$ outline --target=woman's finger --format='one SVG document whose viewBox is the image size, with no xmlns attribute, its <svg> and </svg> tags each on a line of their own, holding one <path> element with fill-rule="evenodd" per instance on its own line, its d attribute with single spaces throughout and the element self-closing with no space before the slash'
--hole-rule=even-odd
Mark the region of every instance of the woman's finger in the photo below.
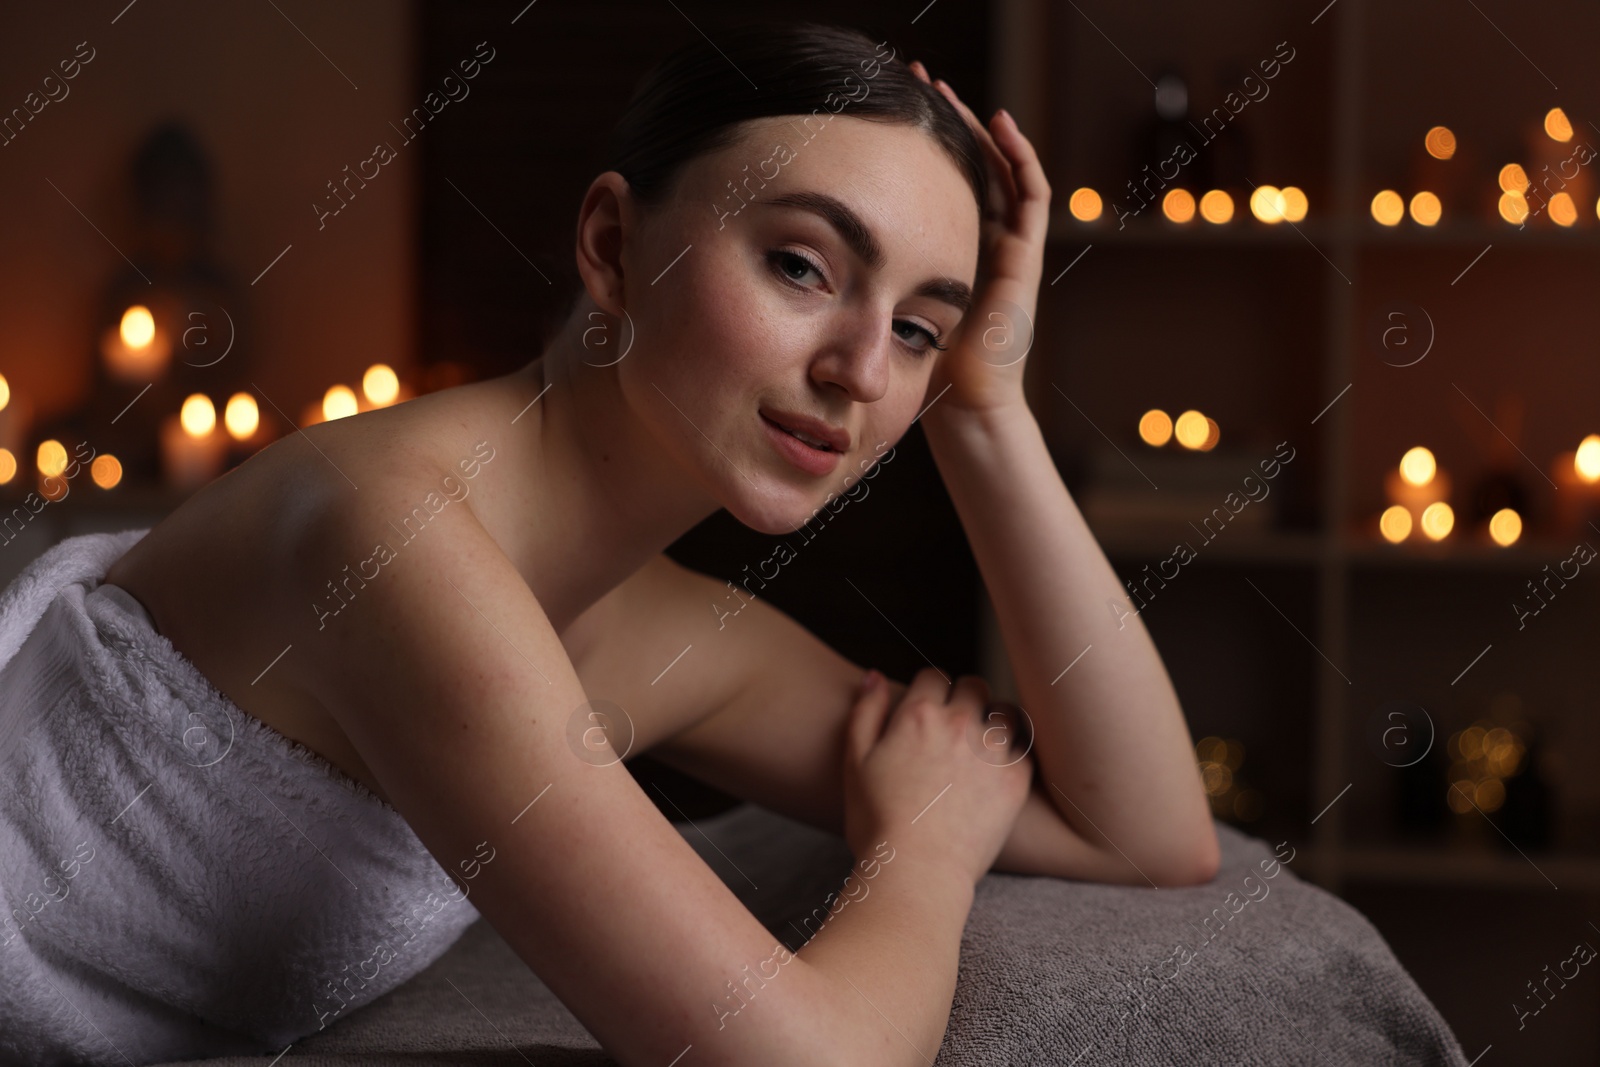
<svg viewBox="0 0 1600 1067">
<path fill-rule="evenodd" d="M 997 140 L 1011 161 L 1016 182 L 1015 228 L 1028 237 L 1042 242 L 1048 227 L 1049 204 L 1052 192 L 1036 150 L 1009 113 L 1002 111 L 996 122 L 998 136 Z"/>
<path fill-rule="evenodd" d="M 999 148 L 992 134 L 946 82 L 940 78 L 933 83 L 963 116 L 972 128 L 989 162 L 991 174 L 998 178 L 998 191 L 1003 194 L 1001 206 L 1002 218 L 1008 218 L 1017 194 L 1016 184 L 1012 174 L 1012 165 L 1006 154 Z"/>
<path fill-rule="evenodd" d="M 851 759 L 859 765 L 882 737 L 885 723 L 889 710 L 891 691 L 887 678 L 874 669 L 871 673 L 872 685 L 857 688 L 853 710 L 848 723 L 848 737 Z"/>
</svg>

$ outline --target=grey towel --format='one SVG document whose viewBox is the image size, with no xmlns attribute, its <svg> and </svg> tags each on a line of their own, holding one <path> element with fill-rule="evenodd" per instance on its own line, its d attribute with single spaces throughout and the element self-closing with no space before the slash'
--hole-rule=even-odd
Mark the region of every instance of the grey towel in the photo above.
<svg viewBox="0 0 1600 1067">
<path fill-rule="evenodd" d="M 982 878 L 964 934 L 952 1016 L 941 1049 L 922 1049 L 936 1067 L 1144 1067 L 1199 1063 L 1249 1067 L 1411 1065 L 1465 1067 L 1467 1061 L 1449 1027 L 1367 920 L 1341 900 L 1293 874 L 1301 859 L 1228 826 L 1218 825 L 1224 862 L 1216 879 L 1202 886 L 1154 889 L 1002 874 Z M 453 1067 L 467 1062 L 548 1067 L 614 1067 L 614 1062 L 487 923 L 481 923 L 417 979 L 288 1051 L 279 1064 Z M 746 804 L 718 817 L 678 827 L 683 836 L 776 937 L 797 948 L 806 919 L 839 889 L 851 859 L 841 839 Z M 215 1060 L 202 1067 L 270 1067 L 270 1057 Z M 874 897 L 856 894 L 845 907 L 870 906 Z"/>
<path fill-rule="evenodd" d="M 68 537 L 29 565 L 0 595 L 0 996 L 0 1064 L 146 1064 L 178 1058 L 272 1052 L 329 1026 L 431 965 L 478 916 L 461 886 L 432 858 L 397 811 L 325 760 L 240 710 L 155 630 L 137 599 L 100 579 L 147 530 Z"/>
</svg>

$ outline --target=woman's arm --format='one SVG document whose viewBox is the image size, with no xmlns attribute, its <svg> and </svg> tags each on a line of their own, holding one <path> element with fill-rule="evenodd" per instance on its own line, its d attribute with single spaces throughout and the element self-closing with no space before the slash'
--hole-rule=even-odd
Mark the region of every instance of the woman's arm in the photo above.
<svg viewBox="0 0 1600 1067">
<path fill-rule="evenodd" d="M 1033 725 L 1040 781 L 1063 819 L 1103 853 L 1103 874 L 1122 882 L 1180 884 L 1209 880 L 1216 870 L 1218 847 L 1188 729 L 1158 653 L 1138 615 L 1107 608 L 1124 602 L 1124 590 L 1054 468 L 1034 416 L 1024 403 L 970 418 L 936 403 L 922 419 L 931 449 L 973 549 L 996 612 L 1023 706 Z"/>
<path fill-rule="evenodd" d="M 951 878 L 952 855 L 933 818 L 885 834 L 895 857 L 877 872 L 870 896 L 850 904 L 796 955 L 774 940 L 659 812 L 619 762 L 596 767 L 588 744 L 573 747 L 572 725 L 585 726 L 586 695 L 557 634 L 518 573 L 467 511 L 439 513 L 426 532 L 387 559 L 331 624 L 280 636 L 293 647 L 269 676 L 270 684 L 302 687 L 327 707 L 422 843 L 448 872 L 488 842 L 497 855 L 472 881 L 471 902 L 618 1062 L 633 1065 L 689 1064 L 920 1064 L 937 1049 L 950 1011 L 960 937 L 972 896 L 971 879 Z M 359 499 L 310 525 L 298 542 L 285 583 L 316 597 L 325 580 L 393 534 L 388 517 L 404 512 L 417 494 L 364 485 Z"/>
<path fill-rule="evenodd" d="M 1123 589 L 1059 477 L 1023 393 L 1023 365 L 1031 340 L 1049 215 L 1050 188 L 1034 149 L 1009 116 L 997 115 L 987 129 L 943 81 L 934 83 L 966 118 L 984 148 L 991 175 L 991 201 L 983 216 L 980 295 L 932 374 L 922 421 L 937 465 L 963 523 L 991 597 L 1026 711 L 1036 732 L 1035 756 L 1050 799 L 1066 821 L 1101 851 L 1103 870 L 1092 876 L 1125 881 L 1177 884 L 1208 880 L 1217 868 L 1219 849 L 1184 718 L 1158 654 L 1137 615 L 1107 608 L 1124 602 Z"/>
</svg>

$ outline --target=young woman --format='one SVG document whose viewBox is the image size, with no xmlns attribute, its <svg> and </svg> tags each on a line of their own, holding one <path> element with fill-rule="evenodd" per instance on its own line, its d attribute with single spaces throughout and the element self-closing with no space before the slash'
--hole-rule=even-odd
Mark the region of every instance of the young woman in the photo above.
<svg viewBox="0 0 1600 1067">
<path fill-rule="evenodd" d="M 584 289 L 562 328 L 523 370 L 291 434 L 198 493 L 115 560 L 103 580 L 138 600 L 160 633 L 227 698 L 394 809 L 446 871 L 476 855 L 470 901 L 621 1064 L 921 1064 L 941 1045 L 974 883 L 991 869 L 1136 884 L 1181 885 L 1210 879 L 1219 855 L 1184 719 L 1159 657 L 1137 617 L 1107 609 L 1123 590 L 1056 473 L 1024 394 L 1020 335 L 1032 330 L 1051 192 L 1031 144 L 1004 111 L 981 123 L 948 86 L 858 32 L 808 24 L 726 32 L 673 55 L 642 85 L 617 131 L 611 166 L 593 180 L 578 211 L 575 254 Z M 968 534 L 997 613 L 1033 736 L 1030 750 L 984 742 L 985 681 L 924 668 L 907 685 L 867 672 L 758 599 L 728 615 L 728 585 L 671 563 L 662 550 L 719 507 L 763 533 L 790 533 L 865 476 L 918 417 Z M 790 955 L 740 904 L 615 760 L 646 751 L 726 791 L 843 835 L 873 881 L 871 897 L 829 919 L 826 934 Z M 758 969 L 765 979 L 756 998 L 730 997 Z"/>
</svg>

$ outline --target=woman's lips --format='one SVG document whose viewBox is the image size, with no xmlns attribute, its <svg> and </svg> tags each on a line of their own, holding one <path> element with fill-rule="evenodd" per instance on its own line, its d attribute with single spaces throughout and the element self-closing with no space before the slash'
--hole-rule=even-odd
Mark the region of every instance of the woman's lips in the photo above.
<svg viewBox="0 0 1600 1067">
<path fill-rule="evenodd" d="M 777 450 L 801 470 L 814 476 L 821 476 L 831 473 L 839 463 L 842 453 L 827 449 L 820 449 L 806 443 L 784 429 L 764 415 L 760 415 L 762 424 Z"/>
</svg>

